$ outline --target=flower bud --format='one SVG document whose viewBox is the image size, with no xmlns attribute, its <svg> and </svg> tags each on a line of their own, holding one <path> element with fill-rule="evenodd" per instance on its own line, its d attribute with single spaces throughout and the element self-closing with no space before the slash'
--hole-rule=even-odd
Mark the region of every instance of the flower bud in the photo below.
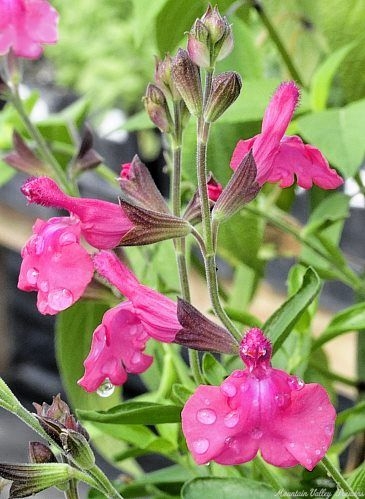
<svg viewBox="0 0 365 499">
<path fill-rule="evenodd" d="M 39 159 L 36 156 L 18 133 L 14 130 L 13 135 L 13 145 L 14 149 L 3 158 L 4 162 L 17 170 L 33 176 L 46 175 L 50 171 L 48 166 Z"/>
<path fill-rule="evenodd" d="M 78 153 L 77 153 L 73 167 L 75 171 L 79 171 L 80 172 L 89 170 L 97 167 L 102 163 L 103 159 L 93 148 L 93 137 L 90 127 L 86 126 L 84 131 L 82 137 Z"/>
<path fill-rule="evenodd" d="M 204 111 L 204 117 L 207 122 L 214 122 L 220 117 L 239 96 L 242 85 L 242 80 L 238 73 L 234 72 L 225 72 L 213 78 L 212 85 L 212 89 Z"/>
<path fill-rule="evenodd" d="M 64 451 L 71 456 L 72 460 L 83 470 L 87 470 L 93 467 L 95 463 L 95 458 L 94 454 L 85 437 L 81 434 L 73 430 L 68 430 L 66 429 L 60 433 L 60 438 Z"/>
<path fill-rule="evenodd" d="M 172 63 L 172 74 L 173 80 L 189 111 L 193 116 L 202 116 L 203 98 L 202 89 L 199 70 L 197 65 L 193 62 L 186 51 L 182 49 L 179 49 Z"/>
<path fill-rule="evenodd" d="M 173 127 L 172 119 L 170 113 L 166 99 L 164 94 L 162 90 L 155 85 L 150 83 L 147 88 L 145 97 L 143 99 L 144 105 L 147 112 L 151 120 L 162 132 L 166 133 L 170 133 Z"/>
<path fill-rule="evenodd" d="M 53 453 L 49 447 L 40 442 L 29 442 L 29 446 L 28 450 L 29 460 L 32 463 L 46 463 L 57 462 L 57 461 Z"/>
<path fill-rule="evenodd" d="M 231 51 L 233 47 L 233 37 L 231 27 L 226 18 L 221 16 L 217 7 L 213 9 L 210 4 L 202 18 L 196 20 L 189 34 L 187 49 L 191 58 L 198 66 L 206 68 L 213 67 L 216 60 L 220 60 L 226 57 Z"/>
<path fill-rule="evenodd" d="M 200 19 L 197 19 L 194 24 L 193 27 L 188 35 L 188 41 L 187 50 L 191 59 L 194 63 L 200 67 L 206 68 L 210 68 L 210 61 L 209 38 L 209 32 L 206 26 L 202 23 Z"/>
<path fill-rule="evenodd" d="M 176 87 L 172 78 L 171 70 L 172 66 L 172 57 L 167 53 L 163 60 L 155 59 L 155 81 L 160 88 L 165 91 L 166 95 L 170 95 L 174 101 L 178 101 L 182 99 Z"/>
</svg>

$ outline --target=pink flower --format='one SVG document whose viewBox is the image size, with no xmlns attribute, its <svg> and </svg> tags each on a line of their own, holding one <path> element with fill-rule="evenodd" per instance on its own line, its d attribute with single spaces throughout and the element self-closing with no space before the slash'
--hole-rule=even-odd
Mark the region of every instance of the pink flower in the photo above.
<svg viewBox="0 0 365 499">
<path fill-rule="evenodd" d="M 285 132 L 293 115 L 299 99 L 299 91 L 294 82 L 286 82 L 279 86 L 266 109 L 262 124 L 262 132 L 251 139 L 240 140 L 237 144 L 232 156 L 230 165 L 234 171 L 251 149 L 258 169 L 257 180 L 261 185 L 266 182 L 280 182 L 280 187 L 286 188 L 294 183 L 295 177 L 299 186 L 306 189 L 311 188 L 314 183 L 324 189 L 335 189 L 343 183 L 343 179 L 339 176 L 335 170 L 330 168 L 328 162 L 319 150 L 313 146 L 304 144 L 299 136 L 284 136 Z"/>
<path fill-rule="evenodd" d="M 39 58 L 43 51 L 42 44 L 53 44 L 57 42 L 58 36 L 57 30 L 58 18 L 58 12 L 45 0 L 0 0 L 0 55 L 5 55 L 12 49 L 16 56 L 32 59 Z"/>
<path fill-rule="evenodd" d="M 211 201 L 216 202 L 221 194 L 223 189 L 221 184 L 215 181 L 213 177 L 212 177 L 208 180 L 207 184 L 208 192 L 208 196 Z"/>
<path fill-rule="evenodd" d="M 25 291 L 38 291 L 37 307 L 41 313 L 53 315 L 67 308 L 80 298 L 93 276 L 93 267 L 92 260 L 85 249 L 79 245 L 81 229 L 79 220 L 68 217 L 55 217 L 46 222 L 38 219 L 33 228 L 33 234 L 22 250 L 23 260 L 21 266 L 18 284 L 18 288 Z"/>
<path fill-rule="evenodd" d="M 78 383 L 86 390 L 90 392 L 95 391 L 108 378 L 113 385 L 121 385 L 126 381 L 127 373 L 142 373 L 151 365 L 153 357 L 143 354 L 147 341 L 152 338 L 165 342 L 172 342 L 177 332 L 181 327 L 177 319 L 177 308 L 176 303 L 157 292 L 139 283 L 131 271 L 112 252 L 102 251 L 94 256 L 94 264 L 97 271 L 121 291 L 129 299 L 105 313 L 101 324 L 94 333 L 90 352 L 84 363 L 85 373 Z"/>
<path fill-rule="evenodd" d="M 235 465 L 252 460 L 260 449 L 264 460 L 273 465 L 281 467 L 289 467 L 300 464 L 311 471 L 322 458 L 331 444 L 334 431 L 335 411 L 324 388 L 318 384 L 307 384 L 283 371 L 271 367 L 271 345 L 260 329 L 255 328 L 248 331 L 241 343 L 240 355 L 248 368 L 235 371 L 218 387 L 201 385 L 188 400 L 182 412 L 182 427 L 190 451 L 198 464 L 205 464 L 212 460 L 224 465 Z"/>
<path fill-rule="evenodd" d="M 117 257 L 114 253 L 106 251 L 102 251 L 94 256 L 94 265 L 97 272 L 104 277 L 132 302 L 136 316 L 138 317 L 149 336 L 157 340 L 164 342 L 172 342 L 181 326 L 177 318 L 177 303 L 158 292 L 140 284 L 134 275 Z"/>
<path fill-rule="evenodd" d="M 99 249 L 113 248 L 118 245 L 124 235 L 128 233 L 134 226 L 122 209 L 119 205 L 105 201 L 93 199 L 72 197 L 67 195 L 61 191 L 55 181 L 47 177 L 41 177 L 28 180 L 22 187 L 22 192 L 26 197 L 28 201 L 34 203 L 49 207 L 61 208 L 67 210 L 80 219 L 81 233 L 88 243 Z"/>
<path fill-rule="evenodd" d="M 127 380 L 127 373 L 142 373 L 151 365 L 153 358 L 143 353 L 147 341 L 149 337 L 134 310 L 132 302 L 127 301 L 105 312 L 101 325 L 94 331 L 90 353 L 84 362 L 85 374 L 77 383 L 87 391 L 93 393 L 108 378 L 113 385 L 121 385 Z"/>
<path fill-rule="evenodd" d="M 132 162 L 128 163 L 121 164 L 121 169 L 120 178 L 128 180 L 129 178 L 130 170 L 132 166 Z"/>
</svg>

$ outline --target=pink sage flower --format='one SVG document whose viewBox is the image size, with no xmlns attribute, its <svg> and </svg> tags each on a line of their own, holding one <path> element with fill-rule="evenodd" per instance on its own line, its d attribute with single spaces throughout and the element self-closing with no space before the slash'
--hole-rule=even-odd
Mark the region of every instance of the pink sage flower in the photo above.
<svg viewBox="0 0 365 499">
<path fill-rule="evenodd" d="M 189 450 L 198 464 L 205 464 L 212 460 L 225 465 L 234 465 L 244 463 L 253 459 L 259 450 L 264 460 L 273 465 L 281 467 L 290 467 L 299 464 L 311 471 L 323 457 L 332 441 L 336 413 L 324 388 L 318 384 L 306 384 L 298 378 L 283 371 L 271 367 L 271 345 L 260 329 L 255 328 L 248 331 L 240 344 L 240 356 L 247 366 L 245 370 L 237 370 L 227 377 L 220 387 L 201 385 L 188 400 L 182 412 L 182 426 Z"/>
<path fill-rule="evenodd" d="M 218 199 L 223 190 L 222 186 L 220 183 L 216 182 L 214 178 L 212 177 L 207 181 L 208 196 L 211 201 L 216 202 Z"/>
<path fill-rule="evenodd" d="M 293 81 L 283 83 L 278 87 L 267 108 L 263 120 L 261 133 L 250 139 L 240 140 L 237 144 L 232 156 L 230 165 L 233 170 L 237 168 L 251 148 L 257 167 L 257 180 L 261 185 L 266 182 L 280 182 L 280 187 L 284 188 L 293 184 L 295 177 L 299 186 L 306 189 L 312 188 L 313 183 L 324 189 L 335 189 L 343 183 L 343 179 L 339 176 L 335 170 L 330 168 L 328 162 L 319 150 L 313 146 L 304 144 L 301 138 L 297 136 L 288 136 L 284 135 L 296 108 L 299 98 L 299 90 Z"/>
<path fill-rule="evenodd" d="M 135 312 L 132 302 L 126 301 L 106 312 L 102 320 L 102 324 L 98 326 L 94 333 L 90 352 L 84 363 L 85 374 L 77 383 L 87 391 L 94 393 L 107 378 L 114 386 L 122 385 L 127 380 L 127 373 L 142 373 L 151 365 L 153 358 L 143 353 L 146 343 L 150 338 Z"/>
<path fill-rule="evenodd" d="M 40 313 L 53 315 L 69 307 L 80 298 L 93 276 L 93 268 L 92 259 L 84 248 L 79 244 L 81 231 L 80 220 L 68 217 L 56 217 L 46 221 L 38 219 L 33 228 L 33 234 L 22 250 L 22 260 L 18 284 L 18 288 L 25 291 L 38 291 L 37 306 Z"/>
<path fill-rule="evenodd" d="M 58 12 L 45 0 L 0 0 L 0 55 L 5 55 L 12 49 L 16 56 L 32 59 L 39 58 L 43 51 L 42 44 L 56 44 L 58 37 L 57 27 L 58 21 Z"/>
<path fill-rule="evenodd" d="M 129 299 L 105 313 L 100 326 L 94 331 L 92 343 L 90 352 L 84 363 L 85 371 L 84 375 L 77 383 L 87 391 L 94 392 L 107 379 L 114 385 L 121 385 L 127 380 L 127 373 L 141 373 L 148 369 L 154 358 L 143 353 L 147 342 L 151 338 L 166 342 L 172 342 L 177 332 L 181 327 L 177 319 L 177 307 L 176 303 L 159 293 L 139 283 L 131 271 L 112 252 L 102 251 L 94 256 L 94 264 L 98 273 L 119 289 Z"/>
<path fill-rule="evenodd" d="M 143 325 L 148 335 L 157 340 L 164 342 L 172 342 L 181 326 L 177 318 L 177 303 L 158 292 L 141 284 L 134 275 L 117 257 L 114 253 L 107 251 L 102 251 L 94 256 L 94 267 L 99 274 L 105 278 L 132 302 L 135 313 Z"/>
<path fill-rule="evenodd" d="M 106 249 L 113 248 L 118 245 L 124 235 L 128 233 L 134 226 L 122 209 L 119 205 L 109 202 L 95 199 L 71 197 L 62 192 L 54 180 L 47 177 L 40 177 L 28 180 L 22 187 L 21 190 L 29 202 L 38 204 L 49 207 L 61 208 L 67 210 L 74 215 L 79 218 L 82 235 L 89 244 L 99 249 Z"/>
</svg>

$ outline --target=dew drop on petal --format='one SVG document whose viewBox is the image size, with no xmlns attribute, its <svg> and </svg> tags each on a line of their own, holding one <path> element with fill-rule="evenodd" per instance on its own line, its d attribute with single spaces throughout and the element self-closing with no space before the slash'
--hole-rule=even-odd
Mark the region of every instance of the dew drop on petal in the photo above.
<svg viewBox="0 0 365 499">
<path fill-rule="evenodd" d="M 215 412 L 211 409 L 200 409 L 197 413 L 197 419 L 200 423 L 208 425 L 215 423 L 217 416 Z"/>
<path fill-rule="evenodd" d="M 315 452 L 315 454 L 319 456 L 321 454 L 321 450 L 320 449 L 316 449 Z"/>
<path fill-rule="evenodd" d="M 63 288 L 64 289 L 59 288 L 54 290 L 49 293 L 48 298 L 48 302 L 49 306 L 55 310 L 60 311 L 65 309 L 69 307 L 73 303 L 74 299 L 72 294 L 70 290 Z"/>
<path fill-rule="evenodd" d="M 60 261 L 61 257 L 62 257 L 62 253 L 60 252 L 54 252 L 52 256 L 52 260 L 53 262 L 57 262 Z"/>
<path fill-rule="evenodd" d="M 38 288 L 42 291 L 46 293 L 49 291 L 49 285 L 48 281 L 45 281 L 45 280 L 38 283 Z"/>
<path fill-rule="evenodd" d="M 258 428 L 254 428 L 251 432 L 251 434 L 252 438 L 256 439 L 260 439 L 262 437 L 263 433 L 263 431 Z"/>
<path fill-rule="evenodd" d="M 36 284 L 38 279 L 39 273 L 39 271 L 34 268 L 29 268 L 26 274 L 26 277 L 29 284 L 34 285 Z"/>
<path fill-rule="evenodd" d="M 138 364 L 142 359 L 142 354 L 139 352 L 135 352 L 132 357 L 131 359 L 131 363 L 134 364 Z"/>
<path fill-rule="evenodd" d="M 211 403 L 210 399 L 206 399 L 208 398 L 204 399 L 203 403 L 205 404 L 203 405 L 210 405 Z"/>
<path fill-rule="evenodd" d="M 312 465 L 313 462 L 312 459 L 308 459 L 310 458 L 306 459 L 306 463 L 309 465 Z"/>
<path fill-rule="evenodd" d="M 304 381 L 300 378 L 296 376 L 291 376 L 288 381 L 289 386 L 294 390 L 301 390 L 305 385 Z"/>
<path fill-rule="evenodd" d="M 62 233 L 59 239 L 59 242 L 61 246 L 64 246 L 77 242 L 77 238 L 75 234 L 72 232 L 66 232 Z"/>
<path fill-rule="evenodd" d="M 110 381 L 107 377 L 102 384 L 101 384 L 97 390 L 97 394 L 101 397 L 106 398 L 110 396 L 114 393 L 115 387 Z"/>
<path fill-rule="evenodd" d="M 243 377 L 244 376 L 244 372 L 242 371 L 236 371 L 232 373 L 232 377 L 237 378 Z"/>
<path fill-rule="evenodd" d="M 305 445 L 304 443 L 304 447 L 307 451 L 310 447 L 310 445 L 306 443 Z"/>
<path fill-rule="evenodd" d="M 319 412 L 323 411 L 323 407 L 322 406 L 318 406 L 318 411 L 321 411 Z"/>
<path fill-rule="evenodd" d="M 232 383 L 226 382 L 221 385 L 221 390 L 223 393 L 225 395 L 229 397 L 233 397 L 236 395 L 237 391 L 236 387 Z"/>
<path fill-rule="evenodd" d="M 208 439 L 204 438 L 200 438 L 192 443 L 193 450 L 198 454 L 204 454 L 208 449 L 210 444 Z"/>
<path fill-rule="evenodd" d="M 46 310 L 48 306 L 48 303 L 47 302 L 43 300 L 44 301 L 40 301 L 37 305 L 37 307 L 40 313 L 45 313 Z"/>
<path fill-rule="evenodd" d="M 290 442 L 289 445 L 290 448 L 294 448 L 295 447 L 295 443 L 294 442 Z"/>
<path fill-rule="evenodd" d="M 235 427 L 238 423 L 239 419 L 239 415 L 238 411 L 231 411 L 231 412 L 227 414 L 224 418 L 224 424 L 227 428 L 231 428 Z"/>
<path fill-rule="evenodd" d="M 284 394 L 279 394 L 275 395 L 275 401 L 278 407 L 282 407 L 288 404 L 290 396 L 286 393 L 282 393 Z"/>
<path fill-rule="evenodd" d="M 333 432 L 334 428 L 334 426 L 331 422 L 330 424 L 326 425 L 324 429 L 325 433 L 327 436 L 331 436 Z"/>
</svg>

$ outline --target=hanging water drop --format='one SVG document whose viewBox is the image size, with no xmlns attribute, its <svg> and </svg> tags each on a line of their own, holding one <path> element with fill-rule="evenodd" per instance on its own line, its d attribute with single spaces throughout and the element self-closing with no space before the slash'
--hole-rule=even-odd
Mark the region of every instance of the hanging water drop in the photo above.
<svg viewBox="0 0 365 499">
<path fill-rule="evenodd" d="M 232 383 L 226 382 L 221 385 L 221 390 L 223 393 L 225 395 L 229 397 L 233 397 L 236 395 L 237 391 L 236 387 Z"/>
<path fill-rule="evenodd" d="M 29 268 L 26 274 L 26 276 L 27 280 L 30 285 L 35 285 L 37 282 L 39 274 L 39 272 L 37 269 L 33 268 Z"/>
<path fill-rule="evenodd" d="M 114 393 L 115 387 L 110 381 L 107 377 L 102 384 L 101 384 L 97 390 L 97 394 L 101 397 L 106 398 L 110 396 Z"/>
<path fill-rule="evenodd" d="M 197 416 L 196 416 L 198 421 L 203 424 L 208 425 L 214 424 L 217 418 L 216 412 L 211 409 L 202 409 L 197 412 Z"/>
<path fill-rule="evenodd" d="M 208 449 L 210 444 L 208 439 L 204 438 L 200 438 L 192 443 L 193 450 L 198 454 L 204 454 Z"/>
<path fill-rule="evenodd" d="M 64 246 L 77 242 L 77 238 L 75 234 L 72 232 L 66 232 L 62 233 L 59 239 L 59 242 L 61 246 Z"/>
<path fill-rule="evenodd" d="M 70 290 L 64 288 L 60 288 L 51 291 L 48 296 L 48 302 L 49 306 L 55 310 L 60 311 L 65 309 L 69 307 L 73 303 L 74 299 L 72 294 Z"/>
<path fill-rule="evenodd" d="M 238 411 L 231 411 L 231 412 L 227 414 L 224 418 L 224 425 L 228 428 L 234 428 L 238 423 L 239 419 L 239 415 Z"/>
</svg>

